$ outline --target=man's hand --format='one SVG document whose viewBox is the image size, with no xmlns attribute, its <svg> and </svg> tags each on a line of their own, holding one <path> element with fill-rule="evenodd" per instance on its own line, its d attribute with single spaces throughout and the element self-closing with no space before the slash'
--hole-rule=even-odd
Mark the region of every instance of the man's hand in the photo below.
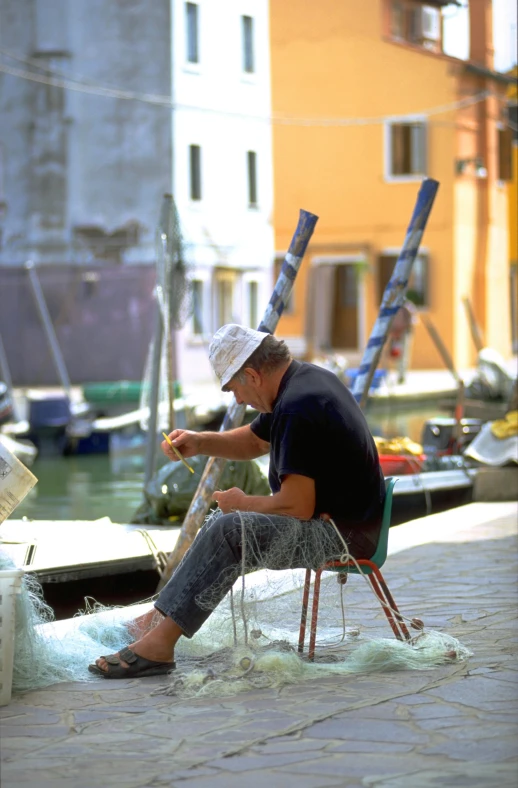
<svg viewBox="0 0 518 788">
<path fill-rule="evenodd" d="M 199 446 L 199 433 L 193 431 L 177 429 L 169 434 L 169 437 L 183 457 L 191 457 L 200 453 Z M 161 448 L 164 454 L 170 459 L 176 463 L 180 460 L 166 440 L 161 442 Z"/>
<path fill-rule="evenodd" d="M 275 514 L 292 516 L 302 520 L 308 520 L 312 518 L 315 507 L 315 481 L 311 478 L 292 474 L 284 477 L 281 486 L 281 490 L 273 495 L 247 495 L 241 490 L 235 487 L 225 491 L 218 491 L 213 494 L 213 498 L 217 501 L 223 513 L 226 514 L 234 510 L 251 511 L 266 514 Z"/>
<path fill-rule="evenodd" d="M 236 510 L 247 510 L 246 502 L 247 496 L 243 491 L 236 487 L 233 487 L 226 491 L 218 491 L 214 492 L 213 497 L 218 504 L 222 512 L 226 514 Z"/>
</svg>

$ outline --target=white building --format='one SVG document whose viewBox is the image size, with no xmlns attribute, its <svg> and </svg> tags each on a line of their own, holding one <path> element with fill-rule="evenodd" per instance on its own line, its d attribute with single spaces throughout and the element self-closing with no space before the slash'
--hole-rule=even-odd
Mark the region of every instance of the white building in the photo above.
<svg viewBox="0 0 518 788">
<path fill-rule="evenodd" d="M 194 280 L 196 312 L 177 338 L 178 376 L 185 384 L 211 379 L 205 340 L 222 324 L 232 320 L 256 326 L 268 301 L 273 283 L 272 171 L 268 0 L 117 0 L 0 0 L 0 265 L 19 265 L 29 258 L 38 262 L 80 266 L 154 263 L 155 234 L 163 193 L 174 194 Z"/>
<path fill-rule="evenodd" d="M 270 123 L 270 68 L 268 0 L 198 0 L 198 2 L 173 2 L 173 138 L 174 142 L 173 189 L 187 246 L 187 256 L 194 264 L 195 313 L 183 332 L 179 348 L 179 365 L 182 380 L 205 379 L 209 374 L 206 341 L 219 326 L 227 322 L 241 322 L 256 328 L 272 291 L 273 225 L 272 135 Z"/>
</svg>

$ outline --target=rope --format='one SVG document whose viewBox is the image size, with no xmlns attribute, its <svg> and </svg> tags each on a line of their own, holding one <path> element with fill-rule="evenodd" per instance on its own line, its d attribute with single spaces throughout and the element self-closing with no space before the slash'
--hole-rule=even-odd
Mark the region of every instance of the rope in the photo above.
<svg viewBox="0 0 518 788">
<path fill-rule="evenodd" d="M 167 564 L 167 556 L 163 551 L 158 549 L 150 533 L 143 529 L 137 529 L 137 533 L 141 534 L 146 542 L 147 546 L 155 561 L 155 568 L 161 578 L 163 577 Z"/>
<path fill-rule="evenodd" d="M 244 629 L 244 637 L 245 645 L 248 645 L 248 636 L 247 623 L 246 619 L 244 597 L 246 589 L 245 584 L 245 570 L 246 566 L 245 559 L 246 555 L 245 532 L 245 524 L 241 512 L 238 512 L 240 518 L 241 528 L 242 549 L 241 578 L 242 585 L 241 589 L 240 602 L 241 612 Z"/>
<path fill-rule="evenodd" d="M 234 603 L 233 589 L 231 586 L 230 593 L 230 604 L 231 616 L 233 631 L 233 635 L 234 647 L 237 647 L 238 643 L 237 634 L 237 627 L 236 623 Z"/>
</svg>

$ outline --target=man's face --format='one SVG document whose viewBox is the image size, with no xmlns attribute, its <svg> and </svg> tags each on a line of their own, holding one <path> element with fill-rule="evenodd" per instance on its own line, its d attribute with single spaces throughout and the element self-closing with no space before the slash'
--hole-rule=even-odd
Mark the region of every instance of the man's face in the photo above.
<svg viewBox="0 0 518 788">
<path fill-rule="evenodd" d="M 255 370 L 247 367 L 244 371 L 244 382 L 242 382 L 236 377 L 231 380 L 225 388 L 233 393 L 238 404 L 246 404 L 263 413 L 271 412 L 271 404 L 268 400 L 265 389 L 263 376 Z"/>
</svg>

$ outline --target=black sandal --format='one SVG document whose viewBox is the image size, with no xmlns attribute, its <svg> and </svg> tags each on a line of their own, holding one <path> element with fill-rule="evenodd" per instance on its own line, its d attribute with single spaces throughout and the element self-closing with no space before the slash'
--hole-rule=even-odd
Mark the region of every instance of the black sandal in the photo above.
<svg viewBox="0 0 518 788">
<path fill-rule="evenodd" d="M 176 668 L 175 662 L 159 662 L 148 659 L 138 655 L 128 648 L 124 648 L 117 654 L 100 657 L 105 659 L 108 664 L 108 668 L 105 672 L 95 664 L 88 665 L 88 670 L 95 675 L 108 679 L 115 679 L 134 678 L 166 674 Z M 128 663 L 129 667 L 124 667 L 120 664 L 121 660 Z"/>
</svg>

